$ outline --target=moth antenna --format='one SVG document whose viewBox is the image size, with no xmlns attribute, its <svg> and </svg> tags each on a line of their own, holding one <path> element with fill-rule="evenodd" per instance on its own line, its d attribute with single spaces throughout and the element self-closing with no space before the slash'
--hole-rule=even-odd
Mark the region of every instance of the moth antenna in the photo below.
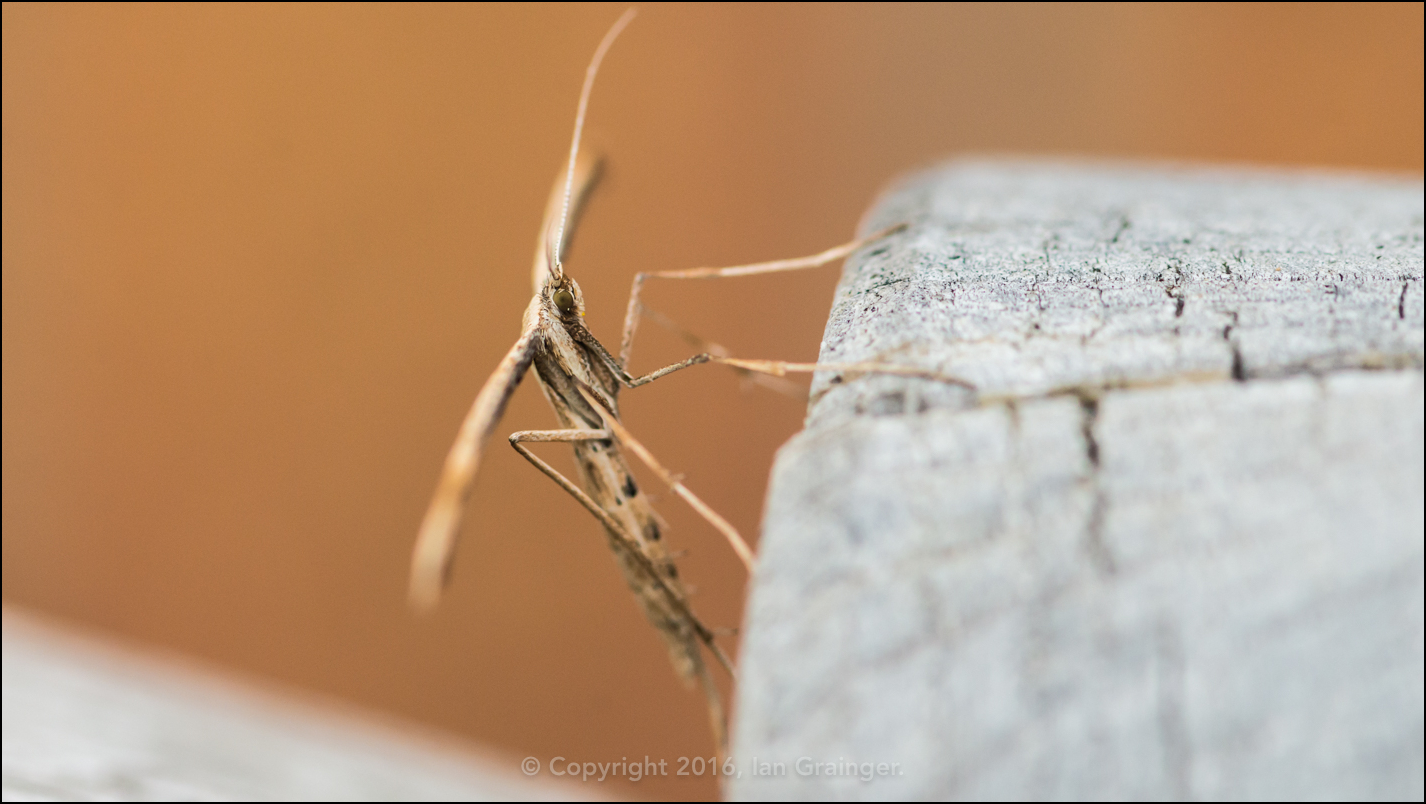
<svg viewBox="0 0 1426 804">
<path fill-rule="evenodd" d="M 563 241 L 572 191 L 575 164 L 592 86 L 602 60 L 615 39 L 637 13 L 635 7 L 629 7 L 603 37 L 587 69 L 579 101 L 569 158 L 561 216 L 554 244 L 554 253 L 549 261 L 552 277 L 562 278 L 563 274 L 559 251 Z"/>
</svg>

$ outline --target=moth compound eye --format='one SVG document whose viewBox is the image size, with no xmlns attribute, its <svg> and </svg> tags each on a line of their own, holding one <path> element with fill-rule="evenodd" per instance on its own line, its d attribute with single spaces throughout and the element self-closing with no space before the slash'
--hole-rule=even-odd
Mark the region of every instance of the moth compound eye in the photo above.
<svg viewBox="0 0 1426 804">
<path fill-rule="evenodd" d="M 552 298 L 554 304 L 562 315 L 567 316 L 574 312 L 575 304 L 575 300 L 573 294 L 567 289 L 562 289 L 555 292 Z"/>
</svg>

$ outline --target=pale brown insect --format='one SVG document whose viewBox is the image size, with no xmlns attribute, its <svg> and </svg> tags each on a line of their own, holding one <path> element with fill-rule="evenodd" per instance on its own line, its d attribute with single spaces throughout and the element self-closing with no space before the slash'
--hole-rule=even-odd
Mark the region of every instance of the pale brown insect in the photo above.
<svg viewBox="0 0 1426 804">
<path fill-rule="evenodd" d="M 707 700 L 714 736 L 721 753 L 726 751 L 726 722 L 720 695 L 702 655 L 705 648 L 732 675 L 732 664 L 715 641 L 715 634 L 694 615 L 672 559 L 661 540 L 661 521 L 635 483 L 622 452 L 627 448 L 724 535 L 750 571 L 755 556 L 736 530 L 665 469 L 619 421 L 617 396 L 621 387 L 634 388 L 691 365 L 712 362 L 770 375 L 821 370 L 907 374 L 963 384 L 961 380 L 910 367 L 868 363 L 813 364 L 734 359 L 715 344 L 704 344 L 705 352 L 637 378 L 627 371 L 636 326 L 643 311 L 637 297 L 647 278 L 701 278 L 738 276 L 815 267 L 840 259 L 868 243 L 901 230 L 899 226 L 809 257 L 725 268 L 639 274 L 633 282 L 618 360 L 583 325 L 585 303 L 578 284 L 564 272 L 563 260 L 578 213 L 598 177 L 598 161 L 578 149 L 592 83 L 609 45 L 634 15 L 630 8 L 604 36 L 585 75 L 568 163 L 557 180 L 545 212 L 533 268 L 534 295 L 525 310 L 519 338 L 480 390 L 449 452 L 435 494 L 422 523 L 412 559 L 409 599 L 419 611 L 435 605 L 447 578 L 461 521 L 487 440 L 520 380 L 531 365 L 562 429 L 516 432 L 509 438 L 512 447 L 575 498 L 601 522 L 619 567 L 648 619 L 666 643 L 675 670 L 687 684 L 699 683 Z M 571 442 L 579 481 L 573 483 L 523 446 L 523 442 Z"/>
</svg>

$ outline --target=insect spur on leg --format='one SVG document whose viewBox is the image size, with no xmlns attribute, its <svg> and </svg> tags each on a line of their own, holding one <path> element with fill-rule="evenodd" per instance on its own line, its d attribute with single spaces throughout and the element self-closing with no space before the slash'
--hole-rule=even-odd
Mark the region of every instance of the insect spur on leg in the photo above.
<svg viewBox="0 0 1426 804">
<path fill-rule="evenodd" d="M 733 676 L 732 664 L 715 640 L 715 633 L 695 617 L 671 555 L 662 542 L 660 519 L 637 486 L 622 453 L 627 448 L 726 537 L 751 573 L 754 554 L 734 528 L 690 491 L 637 441 L 619 419 L 617 397 L 621 388 L 635 388 L 683 368 L 709 362 L 723 363 L 742 371 L 776 375 L 823 370 L 901 373 L 959 381 L 919 369 L 868 363 L 829 365 L 734 359 L 717 347 L 639 377 L 626 370 L 639 311 L 638 290 L 647 277 L 686 278 L 742 275 L 823 265 L 902 228 L 896 227 L 808 258 L 739 267 L 638 275 L 630 301 L 618 360 L 584 326 L 585 301 L 578 285 L 564 270 L 563 260 L 579 213 L 598 176 L 598 162 L 578 147 L 594 76 L 609 46 L 634 14 L 630 8 L 602 39 L 588 68 L 582 88 L 569 157 L 547 204 L 534 261 L 533 295 L 524 312 L 520 336 L 480 390 L 448 454 L 434 495 L 421 526 L 411 561 L 410 601 L 419 611 L 433 608 L 447 579 L 466 504 L 488 440 L 514 390 L 531 367 L 562 428 L 556 430 L 524 431 L 509 436 L 512 447 L 572 496 L 603 525 L 614 558 L 650 623 L 664 640 L 677 674 L 689 685 L 699 684 L 705 696 L 719 753 L 726 753 L 726 721 L 720 695 L 703 656 L 704 649 Z M 568 442 L 574 452 L 577 482 L 571 481 L 523 446 L 532 442 Z"/>
</svg>

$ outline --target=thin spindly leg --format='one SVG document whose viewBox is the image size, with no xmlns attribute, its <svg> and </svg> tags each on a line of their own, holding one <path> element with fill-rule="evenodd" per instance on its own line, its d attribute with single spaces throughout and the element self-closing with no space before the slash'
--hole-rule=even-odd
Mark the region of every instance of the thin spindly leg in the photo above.
<svg viewBox="0 0 1426 804">
<path fill-rule="evenodd" d="M 630 449 L 676 493 L 686 501 L 697 512 L 724 535 L 751 575 L 754 568 L 754 554 L 733 526 L 699 498 L 657 460 L 622 424 L 615 415 L 610 412 L 601 399 L 581 383 L 578 388 L 587 402 L 599 412 L 607 428 L 612 431 L 620 444 Z"/>
<path fill-rule="evenodd" d="M 746 276 L 819 267 L 840 259 L 871 243 L 904 230 L 908 225 L 903 223 L 882 230 L 871 235 L 811 256 L 721 268 L 700 268 L 672 271 L 640 273 L 633 280 L 621 342 L 619 365 L 625 367 L 629 365 L 633 344 L 633 340 L 642 309 L 639 298 L 644 282 L 651 278 L 676 279 L 690 279 Z"/>
<path fill-rule="evenodd" d="M 975 386 L 965 379 L 918 367 L 874 362 L 828 363 L 801 363 L 767 360 L 752 360 L 710 356 L 709 361 L 781 377 L 789 373 L 811 373 L 825 371 L 832 372 L 893 374 L 934 380 L 974 390 Z"/>
<path fill-rule="evenodd" d="M 661 573 L 616 520 L 606 512 L 580 488 L 522 445 L 522 442 L 573 442 L 593 440 L 607 440 L 615 435 L 608 430 L 570 429 L 546 431 L 524 431 L 511 434 L 510 441 L 512 447 L 577 500 L 599 520 L 632 558 L 643 565 L 646 575 L 659 585 L 666 599 L 692 626 L 699 639 L 714 655 L 730 676 L 735 677 L 731 661 L 715 642 L 713 633 L 696 618 L 679 595 L 666 585 Z M 727 745 L 726 715 L 715 683 L 703 662 L 698 662 L 698 681 L 706 698 L 712 730 L 721 755 L 726 753 Z"/>
<path fill-rule="evenodd" d="M 546 430 L 520 431 L 512 434 L 509 439 L 513 445 L 523 442 L 547 442 L 568 443 L 595 440 L 609 440 L 613 437 L 609 431 L 593 429 L 563 429 L 559 430 Z"/>
<path fill-rule="evenodd" d="M 780 377 L 790 373 L 812 373 L 821 371 L 855 373 L 881 373 L 924 378 L 961 386 L 973 390 L 973 384 L 961 378 L 924 368 L 875 362 L 829 363 L 800 363 L 783 361 L 739 359 L 705 352 L 639 377 L 631 376 L 585 327 L 577 323 L 566 325 L 571 335 L 591 350 L 625 386 L 632 388 L 640 386 L 687 367 L 710 362 L 722 364 L 741 369 Z"/>
<path fill-rule="evenodd" d="M 715 357 L 730 357 L 729 351 L 721 345 L 703 338 L 685 329 L 667 316 L 644 305 L 641 309 L 642 315 L 677 335 L 694 348 Z M 740 367 L 730 366 L 733 371 L 744 380 L 806 403 L 807 395 L 804 388 L 784 378 L 768 374 L 758 373 Z"/>
<path fill-rule="evenodd" d="M 928 369 L 910 366 L 873 362 L 831 363 L 800 363 L 783 361 L 739 359 L 705 352 L 639 377 L 631 376 L 583 325 L 576 321 L 566 323 L 567 331 L 578 341 L 589 348 L 626 387 L 633 388 L 646 384 L 676 371 L 695 365 L 714 362 L 749 371 L 782 377 L 789 373 L 811 373 L 821 371 L 861 373 L 882 373 L 925 378 L 957 385 L 974 390 L 974 386 L 964 379 Z"/>
<path fill-rule="evenodd" d="M 741 371 L 780 377 L 790 373 L 810 373 L 821 371 L 894 374 L 935 380 L 973 389 L 974 385 L 961 378 L 922 368 L 869 361 L 848 363 L 800 363 L 783 361 L 738 359 L 731 357 L 723 347 L 692 335 L 662 316 L 656 316 L 703 352 L 687 359 L 638 377 L 627 372 L 638 322 L 643 315 L 652 312 L 643 307 L 639 298 L 644 282 L 650 278 L 687 279 L 745 276 L 818 267 L 844 257 L 862 247 L 904 230 L 907 224 L 900 224 L 813 256 L 722 268 L 707 268 L 638 274 L 633 283 L 623 331 L 620 356 L 617 361 L 587 330 L 580 327 L 573 332 L 576 338 L 592 349 L 627 387 L 637 387 L 689 366 L 710 362 L 727 365 Z"/>
<path fill-rule="evenodd" d="M 682 597 L 666 585 L 661 572 L 639 547 L 637 541 L 627 534 L 620 523 L 611 516 L 580 488 L 524 446 L 520 442 L 572 442 L 592 440 L 606 440 L 617 436 L 609 430 L 571 429 L 546 431 L 520 431 L 509 436 L 513 448 L 574 498 L 603 524 L 611 535 L 657 584 L 672 607 L 688 620 L 701 641 L 714 655 L 731 677 L 736 675 L 730 660 L 716 643 L 714 634 L 691 611 Z"/>
</svg>

